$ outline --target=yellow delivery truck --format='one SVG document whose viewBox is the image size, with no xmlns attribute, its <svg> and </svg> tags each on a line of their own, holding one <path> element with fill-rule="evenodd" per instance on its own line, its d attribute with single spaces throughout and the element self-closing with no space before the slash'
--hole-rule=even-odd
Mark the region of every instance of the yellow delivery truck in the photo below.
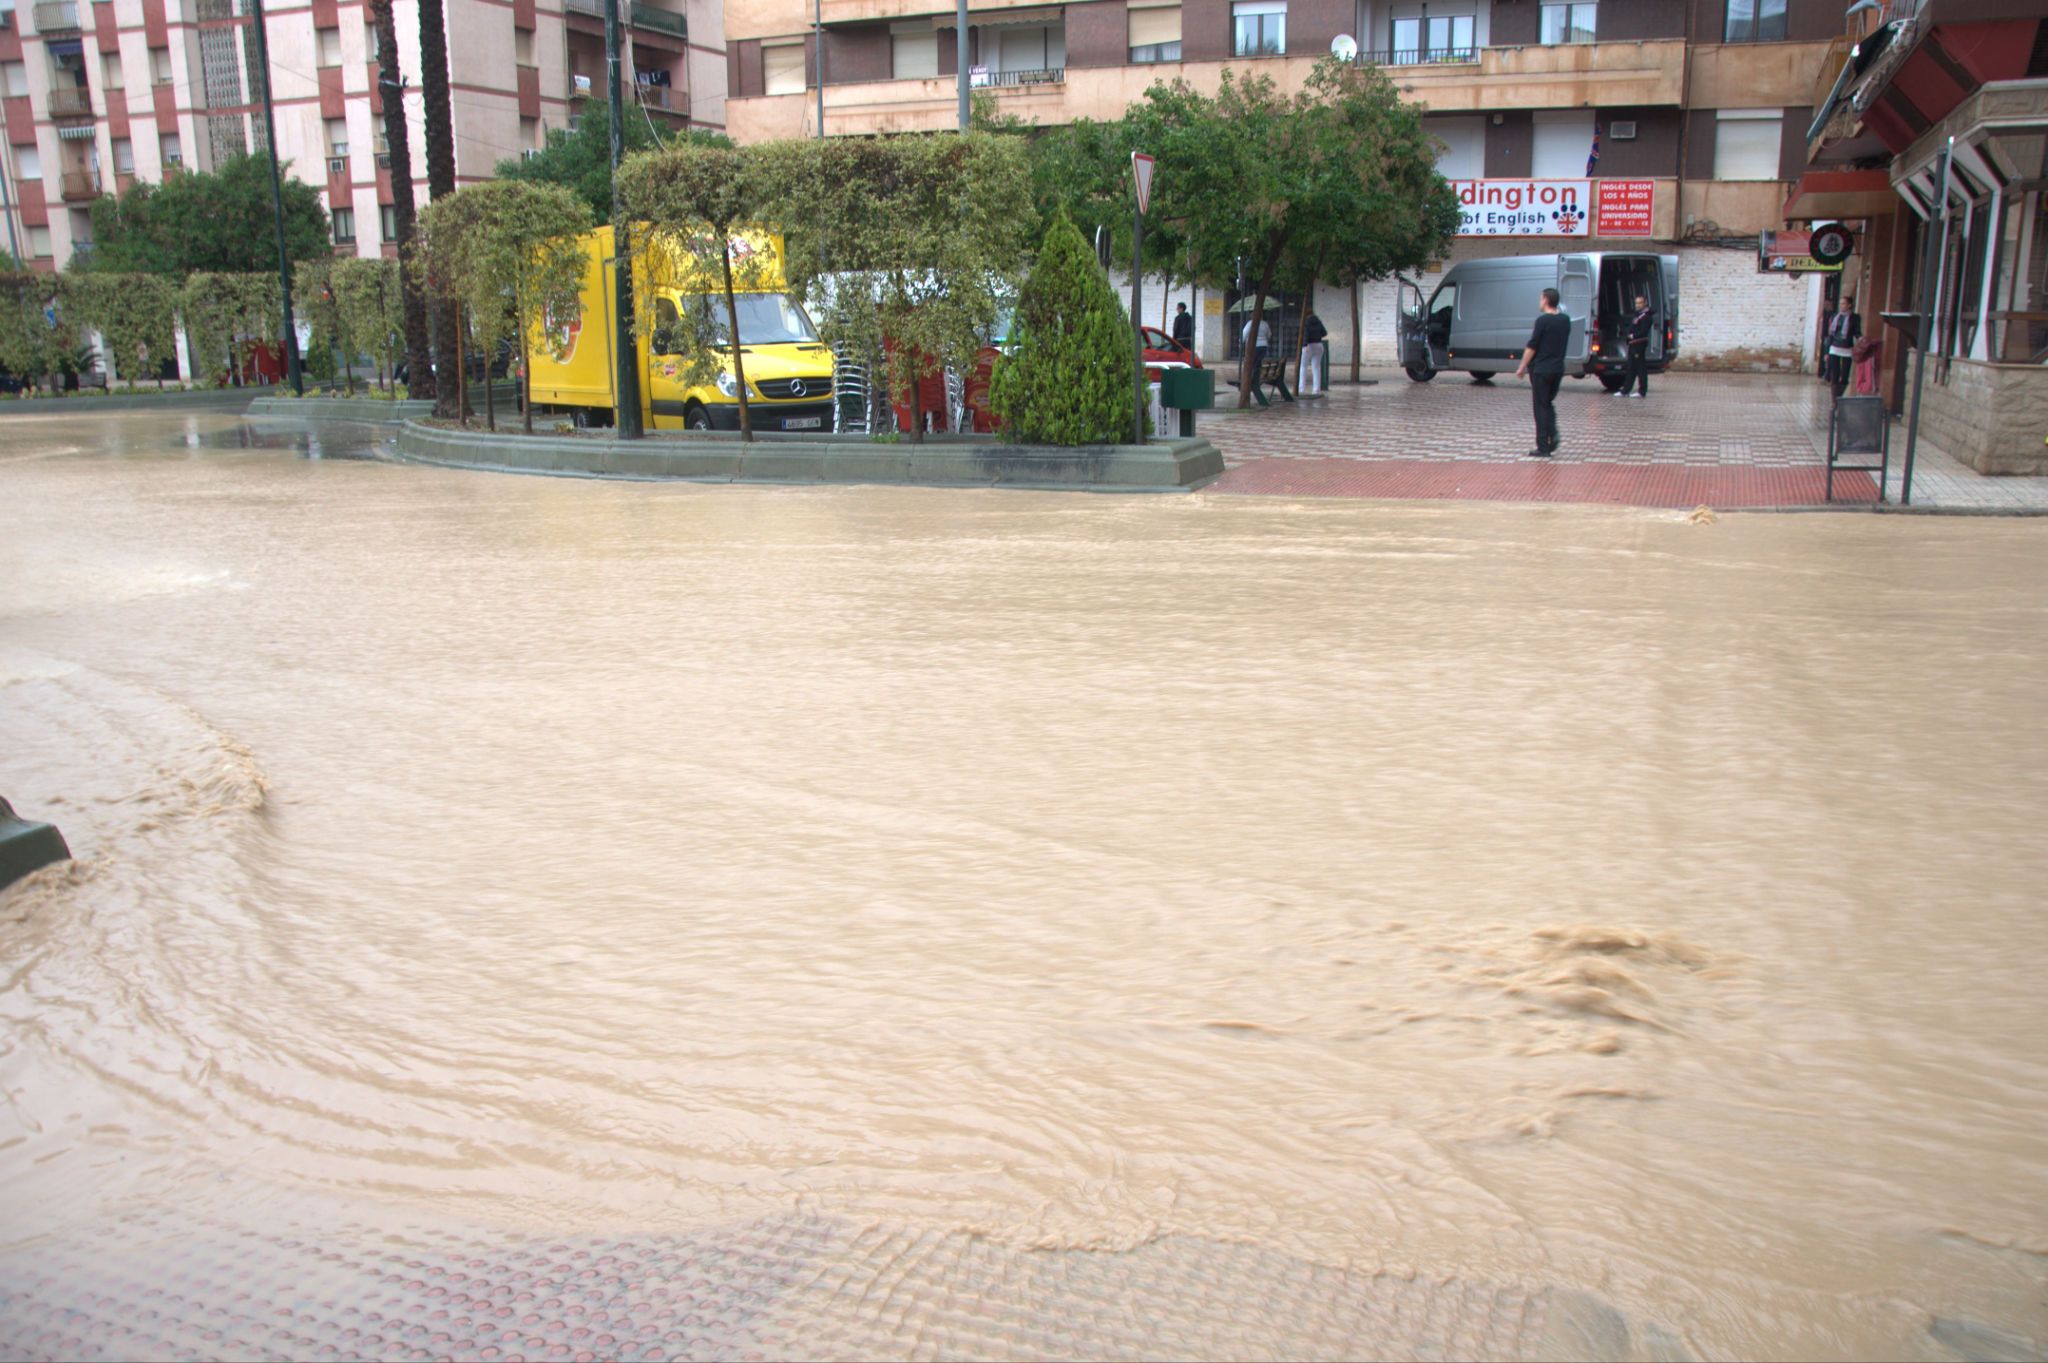
<svg viewBox="0 0 2048 1363">
<path fill-rule="evenodd" d="M 752 289 L 735 294 L 752 427 L 756 432 L 832 430 L 833 358 L 798 301 L 784 291 L 781 238 L 751 231 L 734 240 L 745 251 L 773 253 L 769 262 L 754 261 L 746 274 Z M 646 429 L 739 429 L 737 391 L 728 349 L 713 383 L 687 383 L 682 355 L 661 353 L 675 341 L 682 309 L 708 309 L 710 327 L 721 345 L 730 345 L 722 275 L 677 252 L 656 275 L 669 281 L 657 287 L 635 289 L 637 303 L 654 308 L 654 335 L 635 340 L 643 418 Z M 579 424 L 608 425 L 614 420 L 615 260 L 613 228 L 605 226 L 583 235 L 584 269 L 581 318 L 565 327 L 544 320 L 552 335 L 531 345 L 531 395 L 536 407 L 567 411 Z"/>
</svg>

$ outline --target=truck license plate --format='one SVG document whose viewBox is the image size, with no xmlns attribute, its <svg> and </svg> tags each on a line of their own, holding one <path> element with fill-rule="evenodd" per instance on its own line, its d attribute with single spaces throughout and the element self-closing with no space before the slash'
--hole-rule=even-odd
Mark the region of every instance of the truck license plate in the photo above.
<svg viewBox="0 0 2048 1363">
<path fill-rule="evenodd" d="M 792 418 L 784 419 L 783 428 L 787 430 L 822 428 L 823 417 L 814 417 Z"/>
</svg>

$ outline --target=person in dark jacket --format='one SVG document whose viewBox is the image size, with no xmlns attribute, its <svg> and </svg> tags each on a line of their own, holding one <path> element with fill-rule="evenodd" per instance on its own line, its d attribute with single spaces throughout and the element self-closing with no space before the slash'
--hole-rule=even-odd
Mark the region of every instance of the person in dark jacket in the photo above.
<svg viewBox="0 0 2048 1363">
<path fill-rule="evenodd" d="M 1862 335 L 1860 318 L 1853 308 L 1853 300 L 1845 295 L 1838 300 L 1838 312 L 1829 319 L 1825 342 L 1825 370 L 1833 395 L 1839 399 L 1847 386 L 1852 366 L 1855 343 Z"/>
<path fill-rule="evenodd" d="M 1570 318 L 1560 310 L 1560 294 L 1556 288 L 1544 288 L 1541 295 L 1541 311 L 1536 319 L 1516 373 L 1517 378 L 1528 377 L 1531 382 L 1536 432 L 1536 447 L 1529 452 L 1529 457 L 1550 458 L 1560 445 L 1554 403 L 1565 373 L 1565 360 L 1571 329 Z"/>
<path fill-rule="evenodd" d="M 1613 394 L 1617 397 L 1633 396 L 1647 399 L 1648 353 L 1655 326 L 1654 316 L 1646 296 L 1636 295 L 1635 310 L 1628 323 L 1626 337 L 1628 352 L 1623 384 Z"/>
<path fill-rule="evenodd" d="M 1300 368 L 1296 389 L 1298 394 L 1306 396 L 1319 395 L 1326 392 L 1326 347 L 1327 329 L 1318 316 L 1311 309 L 1303 323 Z"/>
<path fill-rule="evenodd" d="M 1171 335 L 1175 342 L 1182 346 L 1192 350 L 1194 345 L 1194 319 L 1186 304 L 1177 304 L 1177 309 L 1171 325 Z"/>
</svg>

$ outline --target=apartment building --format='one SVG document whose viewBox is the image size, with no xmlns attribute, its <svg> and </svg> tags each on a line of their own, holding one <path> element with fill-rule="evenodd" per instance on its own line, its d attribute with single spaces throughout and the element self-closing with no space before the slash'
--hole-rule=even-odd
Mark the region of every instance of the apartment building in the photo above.
<svg viewBox="0 0 2048 1363">
<path fill-rule="evenodd" d="M 1816 72 L 1817 112 L 1806 133 L 1810 162 L 1785 204 L 1788 222 L 1838 220 L 1856 229 L 1857 247 L 1839 283 L 1869 332 L 1885 341 L 1878 389 L 1895 411 L 1908 406 L 1913 346 L 1921 340 L 1913 319 L 1926 305 L 1923 283 L 1933 280 L 1933 315 L 1920 416 L 1922 431 L 1945 451 L 1986 473 L 2048 474 L 2048 314 L 2048 0 L 1896 0 L 1858 15 L 1866 26 L 1833 44 Z"/>
<path fill-rule="evenodd" d="M 1014 0 L 970 0 L 969 76 L 1005 113 L 1037 126 L 1116 117 L 1153 82 L 1179 78 L 1211 92 L 1229 68 L 1296 85 L 1334 45 L 1384 69 L 1406 97 L 1428 107 L 1427 124 L 1443 143 L 1441 169 L 1469 199 L 1466 228 L 1450 258 L 1657 243 L 1685 258 L 1687 357 L 1783 367 L 1808 359 L 1820 296 L 1817 278 L 1760 268 L 1757 234 L 1780 227 L 1789 184 L 1804 170 L 1815 73 L 1845 25 L 1846 0 L 1093 0 L 1051 5 Z M 825 136 L 950 128 L 956 119 L 956 10 L 935 0 L 727 0 L 728 128 L 740 140 L 816 135 L 821 79 Z M 1395 290 L 1381 286 L 1361 295 L 1360 341 L 1367 362 L 1392 360 Z M 1553 182 L 1580 210 L 1550 223 L 1486 210 L 1535 180 Z M 1349 293 L 1316 297 L 1341 361 L 1349 357 Z M 1224 353 L 1223 298 L 1201 299 L 1206 351 Z"/>
<path fill-rule="evenodd" d="M 90 204 L 98 194 L 265 147 L 255 51 L 247 0 L 0 0 L 0 129 L 5 145 L 6 245 L 35 268 L 54 270 L 91 244 Z M 392 192 L 377 76 L 377 33 L 363 0 L 283 0 L 265 7 L 278 146 L 293 175 L 319 188 L 333 221 L 336 250 L 368 256 L 393 252 Z M 601 0 L 444 0 L 458 182 L 487 179 L 498 161 L 544 145 L 547 129 L 568 126 L 585 100 L 605 97 Z M 718 0 L 623 0 L 633 116 L 666 127 L 724 127 L 725 63 Z M 426 198 L 417 0 L 394 0 L 417 202 Z"/>
</svg>

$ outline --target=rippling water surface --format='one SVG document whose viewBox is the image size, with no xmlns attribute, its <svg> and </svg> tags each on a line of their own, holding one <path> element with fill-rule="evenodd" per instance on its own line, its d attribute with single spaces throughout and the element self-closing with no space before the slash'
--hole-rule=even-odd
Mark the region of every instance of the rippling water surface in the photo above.
<svg viewBox="0 0 2048 1363">
<path fill-rule="evenodd" d="M 1215 1246 L 1217 1333 L 1148 1336 L 1181 1353 L 1246 1347 L 1229 1320 L 1310 1351 L 1243 1255 L 1329 1273 L 1598 1299 L 1634 1354 L 1949 1358 L 2048 1348 L 2048 740 L 2048 524 L 1852 516 L 1683 517 L 1615 511 L 848 488 L 673 487 L 479 475 L 359 461 L 367 433 L 258 434 L 227 417 L 11 419 L 0 444 L 0 794 L 61 826 L 81 860 L 0 895 L 0 1248 L 20 1263 L 130 1218 L 259 1233 L 289 1206 L 514 1236 L 700 1235 L 795 1217 L 1053 1262 L 1171 1273 L 1186 1245 Z M 913 1343 L 937 1303 L 908 1288 L 889 1306 Z"/>
</svg>

